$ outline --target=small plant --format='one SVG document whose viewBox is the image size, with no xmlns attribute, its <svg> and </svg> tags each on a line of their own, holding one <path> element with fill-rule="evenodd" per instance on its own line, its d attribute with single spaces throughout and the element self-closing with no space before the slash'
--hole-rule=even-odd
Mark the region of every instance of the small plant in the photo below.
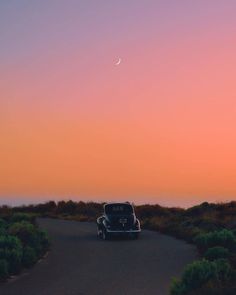
<svg viewBox="0 0 236 295">
<path fill-rule="evenodd" d="M 35 223 L 35 215 L 33 214 L 24 213 L 18 212 L 19 213 L 14 213 L 11 218 L 11 222 L 13 223 L 17 222 L 26 221 L 31 223 Z"/>
<path fill-rule="evenodd" d="M 0 219 L 0 235 L 5 235 L 6 233 L 6 222 L 2 219 Z"/>
<path fill-rule="evenodd" d="M 183 295 L 187 293 L 187 289 L 186 285 L 184 285 L 181 279 L 173 278 L 170 289 L 170 295 Z"/>
<path fill-rule="evenodd" d="M 202 259 L 204 260 L 194 262 L 188 266 L 186 268 L 183 277 L 183 282 L 185 286 L 186 284 L 187 289 L 190 290 L 195 289 L 204 284 L 210 280 L 216 278 L 216 270 L 215 265 L 214 265 L 206 260 Z"/>
<path fill-rule="evenodd" d="M 39 257 L 40 257 L 46 252 L 49 247 L 49 240 L 46 232 L 38 228 L 34 221 L 33 215 L 29 214 L 24 214 L 18 213 L 16 214 L 10 214 L 4 217 L 4 219 L 0 219 L 0 280 L 5 280 L 9 275 L 16 274 L 24 267 L 29 267 L 36 263 Z"/>
<path fill-rule="evenodd" d="M 26 221 L 20 221 L 22 222 L 18 222 L 14 223 L 10 226 L 8 231 L 10 235 L 13 235 L 18 237 L 24 246 L 26 245 L 33 246 L 37 246 L 38 242 L 35 226 L 31 223 Z"/>
<path fill-rule="evenodd" d="M 231 267 L 227 260 L 223 259 L 219 259 L 212 262 L 204 259 L 199 261 L 196 261 L 186 267 L 182 276 L 181 280 L 175 279 L 173 280 L 171 288 L 171 295 L 184 295 L 189 293 L 195 290 L 199 290 L 207 285 L 211 286 L 212 290 L 223 287 L 225 282 L 229 281 L 233 274 Z"/>
<path fill-rule="evenodd" d="M 22 246 L 19 239 L 17 237 L 11 236 L 0 236 L 0 259 L 3 259 L 7 261 L 9 265 L 9 273 L 12 274 L 18 273 L 21 267 L 21 263 L 23 251 L 22 250 Z"/>
<path fill-rule="evenodd" d="M 215 279 L 216 277 L 216 267 L 210 262 L 206 260 L 201 260 L 203 261 L 196 261 L 189 265 L 185 269 L 181 280 L 174 280 L 171 287 L 171 295 L 181 295 L 196 289 L 199 288 L 210 280 Z"/>
<path fill-rule="evenodd" d="M 215 247 L 209 248 L 204 255 L 204 257 L 208 260 L 212 261 L 218 259 L 224 258 L 228 258 L 230 254 L 229 250 L 223 247 L 217 246 Z"/>
<path fill-rule="evenodd" d="M 47 232 L 43 230 L 38 230 L 38 233 L 40 242 L 41 250 L 41 254 L 45 253 L 49 248 L 50 244 L 50 242 Z"/>
<path fill-rule="evenodd" d="M 232 268 L 231 267 L 227 259 L 218 259 L 211 263 L 214 263 L 216 267 L 217 281 L 222 285 L 226 282 L 230 280 L 233 274 Z"/>
<path fill-rule="evenodd" d="M 236 238 L 233 233 L 233 232 L 229 230 L 223 229 L 223 230 L 211 232 L 203 234 L 198 235 L 194 240 L 194 241 L 201 252 L 205 252 L 208 248 L 219 246 L 226 248 L 231 251 L 232 251 L 236 250 Z"/>
<path fill-rule="evenodd" d="M 25 267 L 30 267 L 35 264 L 37 260 L 37 256 L 35 251 L 32 247 L 26 246 L 23 251 L 23 255 L 22 262 Z"/>
</svg>

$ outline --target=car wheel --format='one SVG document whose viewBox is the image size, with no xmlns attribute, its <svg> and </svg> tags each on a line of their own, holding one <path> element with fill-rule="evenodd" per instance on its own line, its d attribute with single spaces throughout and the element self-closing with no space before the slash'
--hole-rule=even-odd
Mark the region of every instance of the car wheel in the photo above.
<svg viewBox="0 0 236 295">
<path fill-rule="evenodd" d="M 97 229 L 97 237 L 101 239 L 102 237 L 102 232 L 98 227 Z"/>
<path fill-rule="evenodd" d="M 102 239 L 104 240 L 108 240 L 109 238 L 109 236 L 105 228 L 104 230 L 103 228 L 102 233 Z"/>
</svg>

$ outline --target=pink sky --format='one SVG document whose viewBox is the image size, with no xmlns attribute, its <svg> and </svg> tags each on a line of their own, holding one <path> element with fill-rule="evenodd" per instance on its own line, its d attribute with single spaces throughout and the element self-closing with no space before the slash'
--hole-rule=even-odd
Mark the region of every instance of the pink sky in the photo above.
<svg viewBox="0 0 236 295">
<path fill-rule="evenodd" d="M 138 203 L 155 202 L 170 205 L 186 206 L 203 201 L 223 201 L 236 199 L 236 156 L 236 90 L 235 86 L 236 68 L 236 36 L 235 1 L 201 0 L 194 3 L 186 0 L 180 1 L 91 1 L 37 1 L 17 0 L 0 2 L 0 187 L 1 202 L 33 201 L 68 198 L 87 200 L 130 200 Z M 114 66 L 119 57 L 123 60 L 119 66 Z"/>
</svg>

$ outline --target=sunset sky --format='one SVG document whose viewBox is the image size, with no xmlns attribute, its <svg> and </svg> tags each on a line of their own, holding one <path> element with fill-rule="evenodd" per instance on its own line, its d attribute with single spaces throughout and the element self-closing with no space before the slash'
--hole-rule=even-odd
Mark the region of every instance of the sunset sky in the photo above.
<svg viewBox="0 0 236 295">
<path fill-rule="evenodd" d="M 35 202 L 50 199 L 92 200 L 96 201 L 129 200 L 138 203 L 157 203 L 170 206 L 188 206 L 204 201 L 219 201 L 236 200 L 236 0 L 145 0 L 0 0 L 0 203 Z M 115 65 L 120 57 L 122 63 Z"/>
</svg>

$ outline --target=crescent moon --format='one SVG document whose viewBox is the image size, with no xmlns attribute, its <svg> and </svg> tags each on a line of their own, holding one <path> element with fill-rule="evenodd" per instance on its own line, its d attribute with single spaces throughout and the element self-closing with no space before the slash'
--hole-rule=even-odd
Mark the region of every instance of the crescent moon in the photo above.
<svg viewBox="0 0 236 295">
<path fill-rule="evenodd" d="M 117 62 L 116 61 L 115 65 L 119 65 L 121 62 L 121 58 L 119 58 Z"/>
</svg>

